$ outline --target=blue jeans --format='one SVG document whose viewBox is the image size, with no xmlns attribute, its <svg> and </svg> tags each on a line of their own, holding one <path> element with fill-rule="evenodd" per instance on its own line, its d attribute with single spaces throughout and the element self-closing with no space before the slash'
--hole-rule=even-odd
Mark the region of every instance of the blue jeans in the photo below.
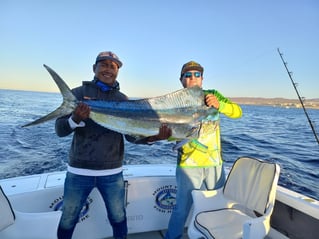
<svg viewBox="0 0 319 239">
<path fill-rule="evenodd" d="M 95 186 L 97 187 L 104 201 L 107 211 L 108 218 L 112 227 L 114 238 L 120 238 L 118 239 L 126 238 L 127 234 L 127 224 L 124 198 L 125 194 L 124 181 L 122 172 L 114 175 L 94 177 L 78 175 L 67 172 L 67 173 L 64 185 L 64 194 L 62 214 L 58 229 L 58 239 L 71 239 L 75 226 L 79 219 L 80 212 L 85 204 L 88 196 Z"/>
<path fill-rule="evenodd" d="M 165 239 L 178 239 L 182 238 L 183 233 L 185 224 L 190 210 L 193 202 L 191 194 L 192 190 L 197 189 L 201 189 L 206 188 L 207 190 L 211 190 L 219 188 L 223 186 L 225 182 L 225 177 L 224 166 L 204 168 L 186 168 L 176 167 L 176 181 L 177 185 L 176 202 L 176 206 L 172 213 L 169 221 L 168 230 L 165 236 Z"/>
</svg>

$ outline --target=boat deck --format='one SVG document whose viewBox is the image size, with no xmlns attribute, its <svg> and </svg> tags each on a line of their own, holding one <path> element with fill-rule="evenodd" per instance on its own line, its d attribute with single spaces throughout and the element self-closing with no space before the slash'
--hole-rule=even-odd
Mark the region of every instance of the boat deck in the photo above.
<svg viewBox="0 0 319 239">
<path fill-rule="evenodd" d="M 131 239 L 163 239 L 165 235 L 166 231 L 167 230 L 164 230 L 160 231 L 156 231 L 140 233 L 131 234 L 126 238 Z M 189 239 L 189 237 L 187 235 L 187 231 L 186 229 L 182 238 L 183 239 Z M 107 239 L 111 239 L 114 237 L 107 237 L 109 238 L 104 238 Z"/>
<path fill-rule="evenodd" d="M 166 231 L 167 230 L 163 230 L 161 231 L 155 231 L 140 233 L 129 234 L 127 238 L 128 239 L 164 239 Z M 276 231 L 272 231 L 271 235 L 266 236 L 266 238 L 264 239 L 270 239 L 274 238 L 279 239 L 288 239 L 288 238 L 284 236 L 277 233 Z M 182 239 L 189 239 L 188 235 L 187 234 L 187 229 L 185 229 Z M 107 237 L 109 238 L 104 238 L 107 239 L 111 239 L 114 237 Z"/>
</svg>

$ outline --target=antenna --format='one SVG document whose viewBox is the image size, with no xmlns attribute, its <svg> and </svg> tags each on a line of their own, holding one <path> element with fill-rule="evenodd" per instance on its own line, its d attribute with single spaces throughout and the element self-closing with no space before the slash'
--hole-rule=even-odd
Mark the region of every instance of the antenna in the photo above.
<svg viewBox="0 0 319 239">
<path fill-rule="evenodd" d="M 319 139 L 316 132 L 311 120 L 307 112 L 303 102 L 305 98 L 304 97 L 300 97 L 299 93 L 297 89 L 297 83 L 293 81 L 292 76 L 292 72 L 288 70 L 287 64 L 288 63 L 284 61 L 283 57 L 283 53 L 280 52 L 279 48 L 277 48 L 277 50 L 284 65 L 291 81 L 294 88 L 297 94 L 299 100 L 301 104 L 305 114 L 307 118 L 314 135 L 317 142 L 319 145 Z"/>
</svg>

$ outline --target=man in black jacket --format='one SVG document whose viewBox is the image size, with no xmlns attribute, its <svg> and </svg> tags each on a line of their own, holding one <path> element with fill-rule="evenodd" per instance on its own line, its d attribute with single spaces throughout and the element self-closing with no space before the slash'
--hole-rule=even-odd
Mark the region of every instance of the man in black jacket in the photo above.
<svg viewBox="0 0 319 239">
<path fill-rule="evenodd" d="M 108 214 L 108 218 L 113 230 L 113 238 L 120 239 L 126 238 L 127 234 L 127 223 L 124 198 L 125 194 L 124 181 L 122 171 L 122 165 L 124 153 L 124 140 L 122 134 L 103 127 L 99 125 L 89 118 L 90 110 L 89 106 L 80 102 L 71 115 L 61 117 L 56 120 L 55 128 L 58 136 L 63 137 L 73 133 L 73 138 L 69 155 L 69 159 L 64 187 L 63 213 L 58 228 L 58 239 L 71 239 L 75 226 L 78 221 L 81 210 L 86 201 L 88 196 L 95 186 L 98 189 L 104 201 Z M 119 84 L 116 80 L 119 69 L 123 64 L 114 53 L 108 51 L 102 52 L 97 56 L 93 69 L 95 75 L 93 81 L 89 81 L 83 82 L 82 86 L 75 88 L 72 91 L 79 101 L 86 99 L 90 99 L 120 101 L 124 101 L 129 98 L 119 91 Z M 148 137 L 137 142 L 133 137 L 125 136 L 128 141 L 135 143 L 146 143 L 168 138 L 170 131 L 166 126 L 162 126 L 159 131 L 158 135 Z"/>
</svg>

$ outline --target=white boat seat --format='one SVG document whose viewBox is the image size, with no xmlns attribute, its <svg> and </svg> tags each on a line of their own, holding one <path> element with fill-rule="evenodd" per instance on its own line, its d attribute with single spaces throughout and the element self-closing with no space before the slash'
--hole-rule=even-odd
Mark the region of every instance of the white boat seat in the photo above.
<svg viewBox="0 0 319 239">
<path fill-rule="evenodd" d="M 57 238 L 57 229 L 58 225 L 61 215 L 61 211 L 55 211 L 43 212 L 31 213 L 18 211 L 13 208 L 3 190 L 0 185 L 0 238 L 3 239 L 52 239 Z"/>
<path fill-rule="evenodd" d="M 229 239 L 253 239 L 264 238 L 268 233 L 270 229 L 270 217 L 273 210 L 277 185 L 279 177 L 280 168 L 278 164 L 271 163 L 248 157 L 240 157 L 235 162 L 228 176 L 224 187 L 217 190 L 206 191 L 200 190 L 193 190 L 192 193 L 194 208 L 188 228 L 188 234 L 191 239 L 200 238 Z"/>
<path fill-rule="evenodd" d="M 4 193 L 0 185 L 0 216 L 0 231 L 1 231 L 14 223 L 15 219 L 15 215 L 13 211 L 10 203 L 8 199 Z"/>
</svg>

